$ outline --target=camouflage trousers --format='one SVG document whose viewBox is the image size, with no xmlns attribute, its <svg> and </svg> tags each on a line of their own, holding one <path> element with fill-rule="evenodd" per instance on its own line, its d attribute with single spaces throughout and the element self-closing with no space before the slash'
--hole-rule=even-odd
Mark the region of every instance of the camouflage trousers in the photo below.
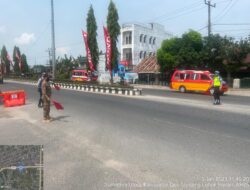
<svg viewBox="0 0 250 190">
<path fill-rule="evenodd" d="M 44 96 L 43 98 L 43 116 L 45 120 L 51 119 L 50 118 L 50 101 L 48 101 Z"/>
</svg>

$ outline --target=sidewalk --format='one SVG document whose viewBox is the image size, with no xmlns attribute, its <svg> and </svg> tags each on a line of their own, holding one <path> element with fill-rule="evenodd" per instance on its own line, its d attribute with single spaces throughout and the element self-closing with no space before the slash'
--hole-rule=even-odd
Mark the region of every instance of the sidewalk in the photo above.
<svg viewBox="0 0 250 190">
<path fill-rule="evenodd" d="M 242 96 L 246 96 L 250 97 L 250 90 L 249 88 L 243 89 L 237 89 L 229 88 L 228 92 L 225 93 L 228 95 Z M 170 91 L 171 90 L 168 86 L 152 85 L 146 85 L 136 84 L 131 85 L 137 88 L 146 89 L 164 90 Z"/>
</svg>

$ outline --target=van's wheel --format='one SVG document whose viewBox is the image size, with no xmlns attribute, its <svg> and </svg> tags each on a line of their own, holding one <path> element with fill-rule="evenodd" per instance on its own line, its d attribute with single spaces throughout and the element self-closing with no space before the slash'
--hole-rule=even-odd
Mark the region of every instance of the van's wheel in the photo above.
<svg viewBox="0 0 250 190">
<path fill-rule="evenodd" d="M 186 88 L 183 86 L 182 85 L 179 89 L 179 90 L 181 93 L 185 93 L 186 92 Z"/>
<path fill-rule="evenodd" d="M 210 88 L 210 89 L 209 92 L 210 90 L 210 95 L 214 95 L 214 88 Z"/>
</svg>

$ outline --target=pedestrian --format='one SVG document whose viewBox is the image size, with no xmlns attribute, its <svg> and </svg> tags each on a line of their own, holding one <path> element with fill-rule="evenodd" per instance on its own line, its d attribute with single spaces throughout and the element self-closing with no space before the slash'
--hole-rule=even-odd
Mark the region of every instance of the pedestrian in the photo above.
<svg viewBox="0 0 250 190">
<path fill-rule="evenodd" d="M 45 74 L 44 77 L 42 84 L 42 91 L 43 107 L 43 118 L 45 122 L 50 122 L 52 120 L 50 116 L 50 110 L 51 96 L 52 92 L 49 80 L 50 80 L 50 78 L 48 74 Z"/>
<path fill-rule="evenodd" d="M 221 77 L 219 75 L 219 71 L 215 71 L 215 73 L 213 79 L 214 95 L 213 93 L 214 97 L 214 105 L 219 105 L 220 103 L 220 88 L 222 83 L 221 81 Z"/>
<path fill-rule="evenodd" d="M 42 73 L 41 77 L 39 78 L 37 84 L 39 95 L 38 107 L 41 108 L 43 107 L 42 92 L 42 84 L 44 77 L 45 73 Z"/>
</svg>

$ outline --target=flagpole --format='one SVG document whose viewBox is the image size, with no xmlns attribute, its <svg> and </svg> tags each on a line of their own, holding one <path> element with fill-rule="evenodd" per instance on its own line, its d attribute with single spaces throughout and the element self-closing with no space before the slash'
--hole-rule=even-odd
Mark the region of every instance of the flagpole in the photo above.
<svg viewBox="0 0 250 190">
<path fill-rule="evenodd" d="M 55 66 L 56 62 L 55 57 L 56 57 L 55 46 L 55 36 L 54 21 L 54 7 L 53 0 L 51 0 L 51 24 L 52 40 L 52 49 L 51 47 L 52 55 L 52 76 L 54 80 L 55 78 Z"/>
</svg>

